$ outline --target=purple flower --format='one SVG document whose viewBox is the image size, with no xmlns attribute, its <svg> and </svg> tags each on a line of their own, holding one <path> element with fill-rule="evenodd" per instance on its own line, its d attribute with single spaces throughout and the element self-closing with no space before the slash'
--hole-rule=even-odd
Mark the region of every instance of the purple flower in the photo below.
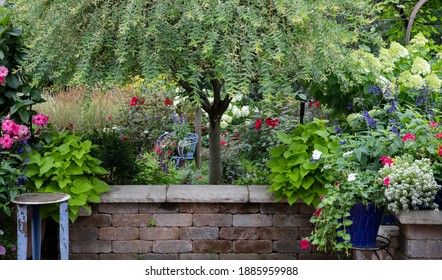
<svg viewBox="0 0 442 280">
<path fill-rule="evenodd" d="M 0 255 L 5 255 L 6 253 L 6 251 L 5 246 L 4 248 L 1 244 L 0 246 Z"/>
<path fill-rule="evenodd" d="M 376 120 L 375 120 L 370 117 L 368 112 L 367 111 L 363 111 L 362 114 L 370 128 L 376 128 L 377 124 Z"/>
</svg>

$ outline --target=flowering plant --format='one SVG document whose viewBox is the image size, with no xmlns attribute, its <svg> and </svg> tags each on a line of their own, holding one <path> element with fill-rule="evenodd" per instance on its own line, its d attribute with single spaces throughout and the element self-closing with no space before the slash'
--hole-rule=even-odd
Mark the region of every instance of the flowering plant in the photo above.
<svg viewBox="0 0 442 280">
<path fill-rule="evenodd" d="M 348 254 L 348 250 L 352 245 L 350 241 L 351 235 L 347 232 L 347 228 L 354 222 L 350 219 L 350 210 L 356 203 L 360 202 L 366 205 L 369 203 L 375 203 L 377 207 L 382 207 L 385 203 L 383 182 L 377 171 L 362 167 L 353 150 L 343 152 L 342 150 L 335 155 L 324 158 L 325 163 L 322 171 L 334 179 L 333 183 L 325 184 L 326 194 L 322 197 L 317 209 L 313 214 L 310 220 L 315 226 L 310 236 L 304 238 L 301 242 L 301 248 L 308 249 L 311 245 L 317 250 L 326 251 L 338 251 L 345 250 Z"/>
<path fill-rule="evenodd" d="M 388 158 L 386 163 L 383 168 L 378 171 L 385 185 L 385 194 L 388 210 L 395 212 L 403 210 L 418 209 L 436 209 L 438 205 L 433 202 L 437 191 L 441 188 L 435 180 L 430 160 L 428 158 L 414 159 L 409 155 L 405 155 L 392 159 Z"/>
</svg>

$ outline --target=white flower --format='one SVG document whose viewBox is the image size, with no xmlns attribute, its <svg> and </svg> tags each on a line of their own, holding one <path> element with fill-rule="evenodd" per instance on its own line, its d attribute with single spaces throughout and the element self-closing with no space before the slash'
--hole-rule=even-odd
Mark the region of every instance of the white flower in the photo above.
<svg viewBox="0 0 442 280">
<path fill-rule="evenodd" d="M 348 151 L 344 153 L 343 155 L 344 159 L 346 157 L 348 157 L 353 154 L 353 151 Z"/>
<path fill-rule="evenodd" d="M 245 117 L 246 117 L 248 116 L 250 112 L 249 110 L 249 106 L 243 106 L 241 110 L 241 115 Z"/>
<path fill-rule="evenodd" d="M 357 173 L 352 173 L 348 175 L 348 179 L 346 180 L 351 181 L 355 181 L 356 179 L 356 177 Z"/>
<path fill-rule="evenodd" d="M 228 126 L 228 123 L 225 121 L 221 121 L 220 126 L 223 130 L 224 129 Z"/>
<path fill-rule="evenodd" d="M 241 111 L 237 106 L 233 106 L 232 111 L 233 114 L 237 117 L 241 117 Z"/>
<path fill-rule="evenodd" d="M 314 150 L 312 156 L 313 159 L 316 160 L 320 159 L 320 158 L 322 154 L 322 152 L 318 150 Z"/>
<path fill-rule="evenodd" d="M 109 128 L 103 128 L 103 132 L 107 133 L 109 130 Z"/>
<path fill-rule="evenodd" d="M 112 128 L 113 130 L 117 130 L 120 129 L 116 126 L 113 126 Z"/>
<path fill-rule="evenodd" d="M 4 234 L 4 233 L 1 229 L 0 232 L 0 236 Z"/>
<path fill-rule="evenodd" d="M 233 119 L 231 116 L 224 114 L 221 119 L 223 121 L 228 122 L 226 123 L 231 123 Z"/>
<path fill-rule="evenodd" d="M 424 59 L 420 57 L 416 57 L 413 62 L 412 66 L 411 71 L 413 74 L 424 74 L 424 75 L 432 73 L 431 72 L 431 67 L 429 63 Z"/>
</svg>

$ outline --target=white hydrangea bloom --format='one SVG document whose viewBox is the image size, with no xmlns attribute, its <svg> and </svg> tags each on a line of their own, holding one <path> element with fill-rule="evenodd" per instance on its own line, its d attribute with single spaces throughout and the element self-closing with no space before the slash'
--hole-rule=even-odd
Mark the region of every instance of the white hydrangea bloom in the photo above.
<svg viewBox="0 0 442 280">
<path fill-rule="evenodd" d="M 250 113 L 249 108 L 249 106 L 243 106 L 241 109 L 241 114 L 243 117 L 247 117 Z"/>
<path fill-rule="evenodd" d="M 420 57 L 416 57 L 413 62 L 411 70 L 411 73 L 416 74 L 420 74 L 424 75 L 432 73 L 431 72 L 431 67 L 429 63 L 424 59 Z"/>
<path fill-rule="evenodd" d="M 232 111 L 233 115 L 234 115 L 239 118 L 240 116 L 241 118 L 241 111 L 237 106 L 233 106 L 232 109 Z"/>
<path fill-rule="evenodd" d="M 403 46 L 400 44 L 396 42 L 392 42 L 390 46 L 389 51 L 391 58 L 395 61 L 401 58 L 407 57 L 409 54 L 408 50 Z"/>
<path fill-rule="evenodd" d="M 225 121 L 221 121 L 220 126 L 223 130 L 224 129 L 228 126 L 228 123 Z"/>
<path fill-rule="evenodd" d="M 418 74 L 414 74 L 414 75 L 408 70 L 404 70 L 400 75 L 398 79 L 398 83 L 403 86 L 410 89 L 420 89 L 422 88 L 424 84 L 424 79 Z"/>
<path fill-rule="evenodd" d="M 426 76 L 425 79 L 426 83 L 429 88 L 434 90 L 438 90 L 441 88 L 442 84 L 442 82 L 436 74 L 432 73 L 432 74 Z"/>
<path fill-rule="evenodd" d="M 423 34 L 419 32 L 419 33 L 414 36 L 413 39 L 410 40 L 410 45 L 412 48 L 419 49 L 425 47 L 425 46 L 428 42 L 428 41 Z"/>
<path fill-rule="evenodd" d="M 228 122 L 226 123 L 231 123 L 233 119 L 232 117 L 226 114 L 224 114 L 221 119 L 223 121 Z"/>
</svg>

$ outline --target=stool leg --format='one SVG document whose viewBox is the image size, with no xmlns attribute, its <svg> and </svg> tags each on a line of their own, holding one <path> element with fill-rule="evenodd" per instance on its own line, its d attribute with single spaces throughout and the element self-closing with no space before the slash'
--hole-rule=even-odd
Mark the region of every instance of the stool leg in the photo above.
<svg viewBox="0 0 442 280">
<path fill-rule="evenodd" d="M 25 205 L 18 204 L 17 207 L 17 259 L 20 260 L 26 260 L 27 258 L 27 206 Z"/>
<path fill-rule="evenodd" d="M 69 229 L 68 208 L 68 202 L 64 202 L 60 203 L 60 221 L 59 228 L 60 250 L 60 254 L 61 260 L 68 260 L 69 258 Z"/>
<path fill-rule="evenodd" d="M 41 258 L 41 224 L 40 211 L 40 207 L 37 205 L 33 205 L 32 208 L 32 216 L 31 221 L 32 225 L 31 229 L 32 235 L 32 256 L 33 260 L 40 260 Z"/>
</svg>

